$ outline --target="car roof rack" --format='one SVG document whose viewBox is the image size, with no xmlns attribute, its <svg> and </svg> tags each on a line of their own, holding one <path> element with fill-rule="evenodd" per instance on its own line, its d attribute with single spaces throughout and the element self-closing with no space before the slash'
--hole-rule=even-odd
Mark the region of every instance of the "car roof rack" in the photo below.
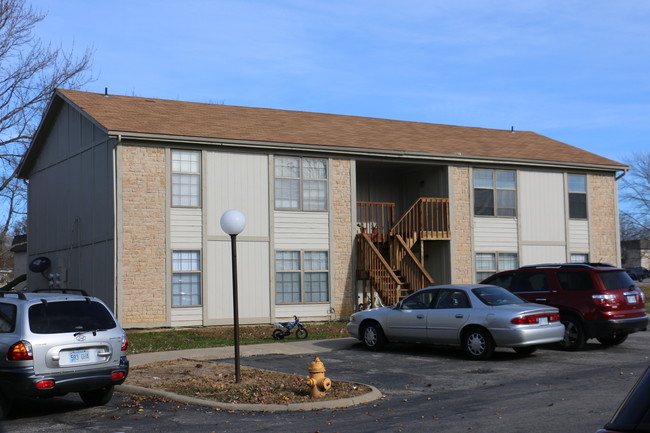
<svg viewBox="0 0 650 433">
<path fill-rule="evenodd" d="M 616 268 L 616 266 L 608 263 L 600 262 L 585 262 L 581 263 L 562 263 L 548 264 L 544 264 L 528 265 L 520 267 L 522 268 L 569 268 L 588 268 L 592 269 L 598 267 L 607 267 Z"/>
<path fill-rule="evenodd" d="M 0 297 L 4 297 L 7 295 L 15 295 L 19 298 L 17 299 L 26 300 L 26 297 L 24 293 L 22 292 L 18 292 L 11 290 L 7 291 L 0 291 Z"/>
<path fill-rule="evenodd" d="M 32 293 L 53 293 L 74 294 L 78 294 L 82 296 L 88 296 L 88 294 L 85 290 L 81 289 L 63 288 L 47 288 L 45 289 L 36 289 L 31 292 Z"/>
</svg>

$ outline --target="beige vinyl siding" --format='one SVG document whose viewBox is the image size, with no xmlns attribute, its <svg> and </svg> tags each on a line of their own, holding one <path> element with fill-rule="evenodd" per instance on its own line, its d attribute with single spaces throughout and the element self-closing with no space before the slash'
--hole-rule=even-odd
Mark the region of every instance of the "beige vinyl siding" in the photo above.
<svg viewBox="0 0 650 433">
<path fill-rule="evenodd" d="M 559 245 L 526 245 L 521 247 L 520 265 L 540 264 L 547 263 L 562 263 L 567 261 L 566 256 L 566 247 Z"/>
<path fill-rule="evenodd" d="M 264 242 L 247 241 L 243 238 L 237 237 L 238 293 L 239 315 L 241 323 L 270 322 L 270 302 L 271 294 L 269 276 L 269 255 L 268 244 Z M 207 255 L 203 272 L 207 289 L 204 299 L 204 304 L 206 312 L 206 324 L 225 324 L 232 323 L 233 315 L 233 291 L 231 249 L 231 243 L 230 239 L 221 241 L 208 241 L 207 246 Z"/>
<path fill-rule="evenodd" d="M 201 209 L 193 208 L 171 208 L 170 215 L 170 240 L 172 250 L 185 249 L 201 249 L 202 245 L 202 220 Z"/>
<path fill-rule="evenodd" d="M 190 326 L 199 326 L 203 325 L 202 318 L 202 307 L 184 307 L 182 308 L 175 308 L 171 309 L 171 326 L 177 327 Z"/>
<path fill-rule="evenodd" d="M 564 177 L 562 173 L 554 173 L 531 171 L 520 171 L 518 187 L 518 212 L 520 223 L 520 240 L 524 243 L 566 242 L 565 217 L 565 200 Z"/>
<path fill-rule="evenodd" d="M 211 151 L 204 151 L 202 160 L 203 204 L 205 217 L 204 254 L 202 261 L 204 324 L 233 324 L 231 239 L 220 227 L 221 216 L 228 210 L 235 209 L 241 211 L 246 218 L 246 227 L 237 237 L 239 323 L 251 323 L 268 322 L 270 318 L 270 299 L 271 293 L 269 263 L 269 198 L 268 155 Z"/>
<path fill-rule="evenodd" d="M 275 321 L 286 321 L 293 320 L 293 316 L 296 315 L 301 320 L 309 318 L 311 320 L 331 320 L 332 316 L 330 313 L 330 303 L 322 304 L 309 304 L 287 305 L 278 305 L 275 309 Z"/>
<path fill-rule="evenodd" d="M 587 220 L 569 220 L 569 238 L 570 252 L 575 253 L 585 253 L 589 252 L 589 224 Z"/>
<path fill-rule="evenodd" d="M 474 247 L 476 252 L 517 252 L 517 221 L 513 218 L 474 218 Z"/>
<path fill-rule="evenodd" d="M 269 201 L 268 156 L 265 155 L 204 151 L 203 173 L 204 191 L 203 203 L 209 216 L 206 221 L 207 236 L 225 236 L 220 226 L 220 218 L 226 210 L 235 209 L 241 211 L 246 217 L 246 226 L 241 235 L 249 237 L 269 237 Z"/>
<path fill-rule="evenodd" d="M 326 212 L 304 212 L 276 211 L 274 215 L 274 222 L 275 250 L 329 250 L 329 214 Z"/>
</svg>

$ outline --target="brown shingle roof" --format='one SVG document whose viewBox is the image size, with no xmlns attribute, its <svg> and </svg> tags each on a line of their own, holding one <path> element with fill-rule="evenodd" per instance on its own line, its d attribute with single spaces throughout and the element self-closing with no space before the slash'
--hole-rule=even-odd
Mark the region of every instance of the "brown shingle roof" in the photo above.
<svg viewBox="0 0 650 433">
<path fill-rule="evenodd" d="M 625 165 L 533 132 L 500 130 L 327 114 L 234 106 L 112 95 L 106 97 L 101 94 L 59 89 L 61 94 L 111 132 L 154 134 L 224 140 L 237 140 L 367 149 L 375 151 L 396 151 L 442 155 L 459 155 L 466 157 L 486 157 L 492 159 L 512 159 L 577 164 L 598 165 L 623 169 Z"/>
</svg>

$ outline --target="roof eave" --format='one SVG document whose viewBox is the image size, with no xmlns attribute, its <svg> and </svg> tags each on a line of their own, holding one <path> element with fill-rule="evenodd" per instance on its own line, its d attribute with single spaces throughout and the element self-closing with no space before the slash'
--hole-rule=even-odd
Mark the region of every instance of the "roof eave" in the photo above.
<svg viewBox="0 0 650 433">
<path fill-rule="evenodd" d="M 173 142 L 177 143 L 242 148 L 273 149 L 287 151 L 301 151 L 363 157 L 376 157 L 444 161 L 459 164 L 473 163 L 478 164 L 507 165 L 522 165 L 538 167 L 551 167 L 555 168 L 593 170 L 617 172 L 622 171 L 627 172 L 631 167 L 624 165 L 608 165 L 588 163 L 551 161 L 517 158 L 498 158 L 483 156 L 452 154 L 445 154 L 377 149 L 293 143 L 269 142 L 229 139 L 183 136 L 122 131 L 113 131 L 109 130 L 107 135 L 116 137 L 120 141 L 127 139 L 145 141 Z"/>
</svg>

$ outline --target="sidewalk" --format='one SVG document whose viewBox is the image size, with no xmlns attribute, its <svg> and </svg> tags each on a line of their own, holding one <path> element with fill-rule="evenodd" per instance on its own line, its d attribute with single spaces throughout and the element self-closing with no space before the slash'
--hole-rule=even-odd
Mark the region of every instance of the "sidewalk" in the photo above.
<svg viewBox="0 0 650 433">
<path fill-rule="evenodd" d="M 348 347 L 359 341 L 351 337 L 341 338 L 321 340 L 291 340 L 283 342 L 246 345 L 240 345 L 240 356 L 245 357 L 269 354 L 276 354 L 293 355 L 329 352 Z M 154 362 L 183 358 L 200 360 L 213 359 L 225 359 L 234 358 L 234 346 L 223 347 L 203 348 L 182 350 L 163 352 L 156 352 L 128 355 L 131 366 L 136 366 Z"/>
<path fill-rule="evenodd" d="M 381 392 L 374 387 L 369 385 L 371 392 L 361 396 L 336 400 L 327 400 L 283 405 L 237 404 L 219 402 L 180 395 L 160 390 L 128 385 L 118 385 L 115 390 L 122 392 L 169 399 L 174 401 L 226 410 L 259 411 L 275 412 L 282 411 L 303 411 L 325 409 L 342 408 L 370 402 L 381 398 Z M 359 340 L 349 337 L 336 339 L 291 341 L 240 346 L 240 357 L 246 357 L 270 354 L 295 355 L 315 354 L 330 352 L 346 348 Z M 182 358 L 200 360 L 206 360 L 229 359 L 234 358 L 234 346 L 156 352 L 128 355 L 131 367 L 156 362 Z"/>
</svg>

